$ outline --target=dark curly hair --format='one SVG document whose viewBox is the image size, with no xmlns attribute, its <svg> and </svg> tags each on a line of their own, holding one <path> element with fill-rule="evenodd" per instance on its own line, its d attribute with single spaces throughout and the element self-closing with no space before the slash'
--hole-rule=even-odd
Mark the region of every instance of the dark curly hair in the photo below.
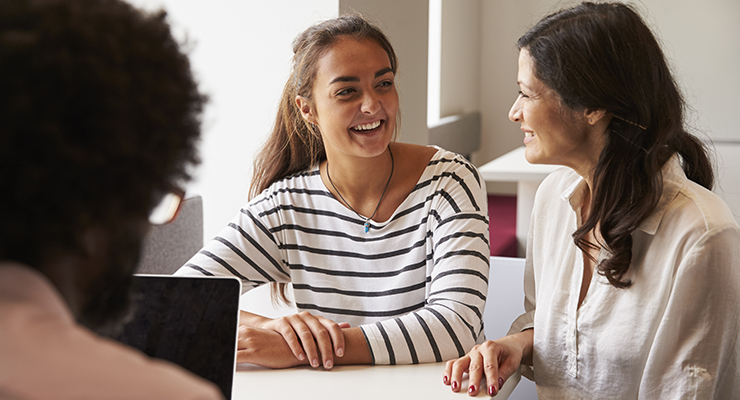
<svg viewBox="0 0 740 400">
<path fill-rule="evenodd" d="M 632 284 L 625 278 L 630 266 L 632 255 L 632 233 L 654 211 L 662 192 L 662 165 L 675 154 L 680 155 L 683 169 L 689 179 L 711 190 L 714 178 L 712 166 L 706 149 L 700 141 L 686 130 L 684 123 L 685 103 L 655 36 L 633 8 L 622 3 L 595 3 L 585 2 L 575 7 L 559 11 L 544 18 L 518 39 L 518 49 L 527 49 L 535 64 L 535 76 L 556 92 L 566 110 L 604 109 L 613 115 L 607 130 L 607 140 L 594 171 L 594 189 L 592 209 L 588 219 L 573 234 L 575 244 L 585 252 L 596 245 L 586 240 L 586 234 L 597 227 L 611 256 L 598 264 L 598 271 L 616 288 L 626 288 Z"/>
<path fill-rule="evenodd" d="M 83 231 L 93 225 L 112 227 L 129 218 L 145 218 L 162 192 L 189 179 L 190 168 L 199 162 L 195 147 L 200 135 L 201 117 L 206 98 L 199 91 L 192 75 L 188 59 L 172 36 L 164 12 L 146 14 L 119 0 L 0 0 L 0 211 L 0 259 L 18 261 L 35 267 L 54 251 L 82 252 L 80 238 Z"/>
</svg>

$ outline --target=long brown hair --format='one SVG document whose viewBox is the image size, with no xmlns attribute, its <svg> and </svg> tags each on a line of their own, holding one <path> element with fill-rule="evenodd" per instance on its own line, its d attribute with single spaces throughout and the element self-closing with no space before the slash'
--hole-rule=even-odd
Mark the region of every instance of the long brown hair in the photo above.
<svg viewBox="0 0 740 400">
<path fill-rule="evenodd" d="M 396 55 L 387 37 L 373 24 L 358 14 L 352 14 L 324 21 L 309 28 L 299 35 L 293 42 L 293 56 L 291 73 L 284 87 L 274 125 L 272 131 L 254 161 L 252 180 L 250 186 L 250 199 L 255 197 L 272 184 L 288 176 L 306 169 L 326 159 L 322 138 L 317 126 L 312 125 L 304 120 L 295 101 L 296 96 L 301 96 L 312 102 L 312 91 L 317 69 L 318 60 L 342 37 L 350 37 L 356 39 L 371 39 L 378 43 L 388 55 L 392 72 L 397 73 L 397 60 Z M 273 283 L 271 287 L 271 294 L 274 302 L 278 300 L 288 302 L 285 292 L 286 285 Z"/>
<path fill-rule="evenodd" d="M 598 264 L 598 271 L 616 288 L 628 288 L 632 282 L 625 279 L 632 259 L 632 232 L 654 211 L 662 192 L 662 166 L 675 153 L 681 156 L 682 166 L 688 178 L 709 189 L 713 186 L 713 171 L 704 145 L 684 128 L 684 100 L 671 73 L 659 44 L 651 31 L 632 7 L 617 3 L 585 3 L 551 14 L 540 21 L 518 40 L 518 49 L 527 49 L 534 62 L 535 76 L 556 92 L 566 110 L 604 109 L 613 116 L 607 130 L 606 144 L 595 167 L 593 179 L 593 198 L 590 216 L 572 235 L 576 244 L 584 252 L 597 246 L 586 240 L 586 234 L 597 227 L 611 256 Z"/>
</svg>

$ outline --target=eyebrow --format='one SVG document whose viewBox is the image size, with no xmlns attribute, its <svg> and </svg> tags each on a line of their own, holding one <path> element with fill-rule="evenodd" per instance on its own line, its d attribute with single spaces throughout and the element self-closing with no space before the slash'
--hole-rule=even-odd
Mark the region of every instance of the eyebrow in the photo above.
<svg viewBox="0 0 740 400">
<path fill-rule="evenodd" d="M 359 82 L 361 78 L 354 76 L 341 76 L 332 80 L 329 84 L 330 85 L 339 82 Z M 375 73 L 374 77 L 377 78 L 386 74 L 390 72 L 393 72 L 391 68 L 387 67 L 380 70 Z"/>
</svg>

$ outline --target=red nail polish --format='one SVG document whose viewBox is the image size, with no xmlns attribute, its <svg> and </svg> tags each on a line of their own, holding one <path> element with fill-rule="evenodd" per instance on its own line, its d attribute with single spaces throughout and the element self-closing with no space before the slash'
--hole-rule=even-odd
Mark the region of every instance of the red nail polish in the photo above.
<svg viewBox="0 0 740 400">
<path fill-rule="evenodd" d="M 443 376 L 443 382 L 446 386 L 448 384 L 449 380 L 447 376 L 445 376 L 447 375 Z"/>
<path fill-rule="evenodd" d="M 499 388 L 499 391 L 502 387 L 504 383 L 504 382 L 503 378 L 499 378 L 498 382 L 499 384 L 498 390 Z"/>
<path fill-rule="evenodd" d="M 468 394 L 469 393 L 471 394 L 475 392 L 475 387 L 474 385 L 470 385 L 468 390 Z"/>
<path fill-rule="evenodd" d="M 455 381 L 453 381 L 452 384 L 452 389 L 453 391 L 457 391 L 458 389 L 458 383 Z"/>
<path fill-rule="evenodd" d="M 494 396 L 496 395 L 496 391 L 495 386 L 491 385 L 488 389 L 488 395 L 490 396 Z"/>
</svg>

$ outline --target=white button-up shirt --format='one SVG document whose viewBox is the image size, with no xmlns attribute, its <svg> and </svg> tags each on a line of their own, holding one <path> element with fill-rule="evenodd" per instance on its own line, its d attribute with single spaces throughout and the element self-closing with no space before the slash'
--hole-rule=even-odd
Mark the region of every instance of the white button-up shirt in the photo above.
<svg viewBox="0 0 740 400">
<path fill-rule="evenodd" d="M 664 192 L 655 210 L 633 234 L 632 263 L 626 277 L 634 283 L 628 289 L 618 289 L 610 285 L 605 277 L 595 272 L 580 309 L 578 304 L 584 268 L 582 251 L 574 245 L 572 234 L 580 224 L 580 210 L 586 183 L 573 171 L 566 168 L 554 172 L 542 184 L 536 196 L 528 242 L 524 287 L 526 312 L 513 323 L 511 333 L 534 327 L 533 369 L 523 368 L 524 376 L 534 377 L 540 399 L 731 399 L 740 395 L 740 229 L 727 205 L 714 194 L 686 178 L 675 155 L 663 168 Z M 599 260 L 610 255 L 602 249 Z"/>
</svg>

